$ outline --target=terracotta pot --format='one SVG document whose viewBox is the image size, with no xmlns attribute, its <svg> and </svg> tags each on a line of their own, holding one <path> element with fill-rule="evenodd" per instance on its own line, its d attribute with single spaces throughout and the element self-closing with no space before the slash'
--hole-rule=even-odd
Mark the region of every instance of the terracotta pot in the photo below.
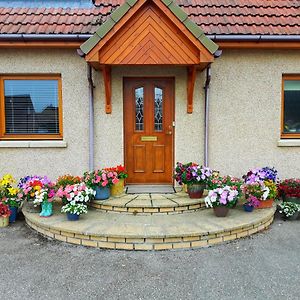
<svg viewBox="0 0 300 300">
<path fill-rule="evenodd" d="M 191 199 L 195 199 L 202 198 L 204 190 L 206 186 L 205 184 L 187 184 L 189 185 L 187 187 L 189 196 Z"/>
<path fill-rule="evenodd" d="M 225 206 L 216 206 L 218 207 L 213 207 L 215 215 L 215 216 L 220 217 L 226 217 L 229 211 L 229 208 Z"/>
<path fill-rule="evenodd" d="M 260 203 L 258 207 L 257 207 L 258 209 L 271 208 L 273 207 L 274 199 L 267 199 L 269 200 L 261 201 L 260 202 Z"/>
<path fill-rule="evenodd" d="M 111 186 L 111 196 L 116 196 L 120 195 L 124 193 L 124 179 L 119 179 L 118 183 Z"/>
<path fill-rule="evenodd" d="M 1 216 L 0 219 L 0 228 L 7 227 L 9 224 L 9 216 L 5 217 Z"/>
</svg>

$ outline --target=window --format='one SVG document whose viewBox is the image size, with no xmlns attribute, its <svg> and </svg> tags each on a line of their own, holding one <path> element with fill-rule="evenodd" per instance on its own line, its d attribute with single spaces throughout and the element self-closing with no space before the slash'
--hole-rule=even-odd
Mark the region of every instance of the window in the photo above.
<svg viewBox="0 0 300 300">
<path fill-rule="evenodd" d="M 1 99 L 0 106 L 0 130 L 0 139 L 18 140 L 23 139 L 62 139 L 62 110 L 61 87 L 61 78 L 58 76 L 0 76 L 0 95 Z"/>
</svg>

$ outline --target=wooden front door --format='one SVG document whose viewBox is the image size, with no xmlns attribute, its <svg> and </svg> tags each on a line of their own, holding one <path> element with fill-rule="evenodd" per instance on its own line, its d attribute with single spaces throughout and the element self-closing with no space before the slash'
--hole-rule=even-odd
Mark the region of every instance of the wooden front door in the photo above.
<svg viewBox="0 0 300 300">
<path fill-rule="evenodd" d="M 125 152 L 125 165 L 128 172 L 128 177 L 126 181 L 129 184 L 172 184 L 173 164 L 173 154 L 174 132 L 173 126 L 174 116 L 174 78 L 124 78 L 124 108 Z"/>
</svg>

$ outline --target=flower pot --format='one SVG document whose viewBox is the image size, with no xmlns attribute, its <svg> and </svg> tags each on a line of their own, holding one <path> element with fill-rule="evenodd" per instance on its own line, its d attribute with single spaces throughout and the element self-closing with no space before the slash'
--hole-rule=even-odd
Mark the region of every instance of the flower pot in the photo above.
<svg viewBox="0 0 300 300">
<path fill-rule="evenodd" d="M 5 227 L 7 227 L 9 224 L 9 216 L 6 217 L 0 216 L 0 228 Z"/>
<path fill-rule="evenodd" d="M 123 194 L 124 190 L 124 179 L 122 178 L 123 179 L 119 179 L 118 183 L 112 185 L 112 186 L 110 190 L 111 196 L 117 196 Z"/>
<path fill-rule="evenodd" d="M 51 202 L 43 201 L 41 204 L 42 210 L 40 214 L 41 217 L 50 217 L 52 215 L 53 211 L 53 203 Z"/>
<path fill-rule="evenodd" d="M 248 212 L 252 212 L 254 209 L 254 207 L 247 204 L 245 204 L 243 205 L 244 211 Z"/>
<path fill-rule="evenodd" d="M 197 184 L 188 184 L 187 188 L 189 196 L 192 199 L 197 199 L 202 197 L 203 195 L 204 190 L 206 186 L 205 184 L 199 184 L 195 183 Z"/>
<path fill-rule="evenodd" d="M 10 212 L 11 210 L 11 215 L 9 217 L 9 223 L 14 223 L 16 220 L 18 211 L 18 207 L 9 206 Z"/>
<path fill-rule="evenodd" d="M 67 219 L 70 221 L 78 221 L 80 216 L 80 215 L 69 213 L 67 213 Z"/>
<path fill-rule="evenodd" d="M 182 191 L 186 193 L 188 192 L 187 184 L 183 184 L 182 187 Z"/>
<path fill-rule="evenodd" d="M 292 197 L 287 196 L 283 197 L 283 201 L 286 202 L 292 202 L 298 204 L 300 204 L 300 198 L 296 197 Z"/>
<path fill-rule="evenodd" d="M 285 220 L 290 220 L 290 221 L 298 219 L 298 218 L 300 214 L 299 210 L 298 212 L 297 212 L 293 215 L 289 217 L 287 217 L 284 215 L 281 217 Z"/>
<path fill-rule="evenodd" d="M 109 198 L 110 196 L 110 191 L 109 187 L 99 187 L 97 186 L 95 190 L 96 190 L 96 192 L 95 199 L 98 200 L 104 200 Z"/>
<path fill-rule="evenodd" d="M 258 209 L 271 208 L 273 207 L 274 199 L 266 199 L 268 200 L 260 201 L 260 203 L 258 207 L 257 207 Z"/>
<path fill-rule="evenodd" d="M 229 211 L 229 208 L 225 206 L 216 206 L 218 207 L 213 207 L 214 212 L 216 217 L 226 217 Z"/>
</svg>

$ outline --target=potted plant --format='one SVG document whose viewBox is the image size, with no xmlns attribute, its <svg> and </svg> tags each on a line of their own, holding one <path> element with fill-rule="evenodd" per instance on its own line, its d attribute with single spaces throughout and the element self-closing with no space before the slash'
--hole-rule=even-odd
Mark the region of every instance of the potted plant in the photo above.
<svg viewBox="0 0 300 300">
<path fill-rule="evenodd" d="M 0 228 L 3 227 L 7 227 L 9 224 L 9 217 L 11 213 L 8 205 L 3 202 L 0 201 Z"/>
<path fill-rule="evenodd" d="M 92 188 L 96 191 L 95 199 L 98 200 L 104 200 L 109 198 L 110 196 L 110 187 L 114 184 L 115 184 L 119 181 L 118 176 L 118 174 L 114 171 L 108 171 L 104 169 L 100 169 L 102 170 L 98 170 L 91 172 L 85 172 L 84 175 L 84 181 L 87 185 L 88 186 Z"/>
<path fill-rule="evenodd" d="M 174 178 L 179 185 L 183 187 L 182 190 L 187 193 L 187 182 L 183 175 L 188 167 L 194 167 L 199 165 L 196 163 L 191 162 L 184 164 L 180 162 L 177 162 L 176 164 Z"/>
<path fill-rule="evenodd" d="M 61 187 L 56 194 L 57 196 L 62 198 L 64 205 L 61 210 L 62 212 L 67 213 L 68 220 L 74 220 L 79 219 L 80 214 L 87 212 L 87 203 L 92 199 L 93 199 L 96 193 L 93 189 L 89 187 L 83 182 L 72 185 L 68 185 L 64 188 Z"/>
<path fill-rule="evenodd" d="M 61 187 L 65 188 L 67 185 L 71 185 L 80 183 L 82 181 L 80 176 L 75 176 L 68 174 L 67 174 L 68 175 L 59 176 L 56 181 L 56 188 L 59 189 Z"/>
<path fill-rule="evenodd" d="M 187 191 L 190 198 L 201 198 L 209 180 L 212 175 L 212 171 L 210 168 L 197 165 L 193 163 L 185 164 L 177 163 L 177 167 L 176 167 L 174 176 L 176 180 L 179 184 L 187 184 Z"/>
<path fill-rule="evenodd" d="M 35 197 L 33 201 L 34 205 L 41 205 L 42 210 L 41 211 L 40 216 L 43 217 L 50 217 L 53 213 L 53 201 L 56 194 L 55 191 L 55 184 L 53 183 L 49 183 L 44 185 L 41 189 L 38 189 L 35 193 Z"/>
<path fill-rule="evenodd" d="M 214 210 L 215 215 L 218 217 L 224 217 L 228 214 L 229 208 L 233 207 L 236 203 L 239 194 L 238 190 L 233 188 L 233 187 L 228 186 L 224 186 L 224 187 L 217 188 L 209 191 L 208 195 L 205 199 L 205 203 L 208 208 L 212 207 Z"/>
<path fill-rule="evenodd" d="M 123 193 L 124 191 L 124 184 L 125 180 L 128 176 L 128 174 L 127 174 L 124 166 L 120 165 L 117 166 L 112 168 L 108 168 L 104 170 L 109 171 L 116 173 L 117 173 L 118 182 L 115 183 L 111 185 L 110 190 L 111 196 L 117 196 Z"/>
<path fill-rule="evenodd" d="M 277 198 L 277 187 L 276 183 L 278 179 L 277 176 L 277 171 L 275 168 L 266 167 L 262 168 L 258 168 L 250 169 L 247 174 L 243 176 L 245 184 L 244 189 L 246 201 L 250 195 L 254 196 L 259 202 L 258 208 L 271 208 L 275 199 Z"/>
<path fill-rule="evenodd" d="M 286 179 L 280 182 L 279 187 L 278 185 L 279 195 L 282 197 L 283 201 L 289 202 L 293 202 L 299 204 L 300 204 L 300 179 L 292 178 L 290 179 Z"/>
<path fill-rule="evenodd" d="M 50 179 L 46 176 L 42 177 L 42 176 L 33 175 L 35 176 L 28 176 L 21 178 L 18 184 L 18 186 L 23 196 L 23 199 L 26 200 L 27 204 L 27 211 L 33 213 L 39 213 L 40 211 L 40 203 L 42 202 L 34 201 L 36 196 L 36 192 L 41 190 L 45 185 L 52 184 Z"/>
<path fill-rule="evenodd" d="M 300 211 L 300 204 L 299 204 L 292 202 L 284 202 L 278 205 L 279 211 L 282 215 L 283 219 L 294 220 L 295 220 L 299 217 Z"/>
<path fill-rule="evenodd" d="M 87 213 L 88 212 L 87 207 L 87 205 L 82 203 L 76 203 L 76 201 L 72 201 L 62 207 L 61 212 L 66 213 L 67 215 L 67 219 L 70 221 L 78 221 L 81 214 Z"/>
<path fill-rule="evenodd" d="M 260 201 L 257 199 L 258 198 L 252 195 L 248 195 L 250 196 L 248 198 L 247 196 L 246 203 L 243 204 L 243 207 L 246 212 L 252 212 L 254 208 L 256 208 L 260 205 Z"/>
<path fill-rule="evenodd" d="M 13 187 L 15 180 L 12 175 L 8 174 L 5 174 L 0 180 L 0 198 L 4 203 L 8 205 L 11 212 L 9 219 L 9 222 L 12 223 L 16 221 L 18 210 L 22 202 L 22 196 L 24 196 L 20 192 L 18 188 Z"/>
</svg>

